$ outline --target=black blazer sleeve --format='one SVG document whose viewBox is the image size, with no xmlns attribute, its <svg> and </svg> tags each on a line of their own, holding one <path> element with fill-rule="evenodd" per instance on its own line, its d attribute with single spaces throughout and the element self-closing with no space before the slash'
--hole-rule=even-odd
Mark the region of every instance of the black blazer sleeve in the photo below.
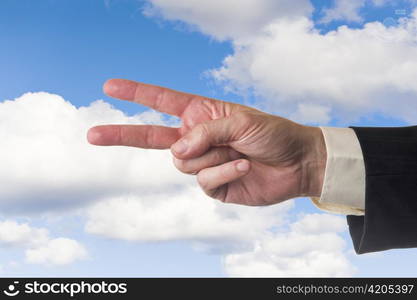
<svg viewBox="0 0 417 300">
<path fill-rule="evenodd" d="M 355 251 L 359 254 L 397 248 L 406 248 L 417 247 L 417 126 L 411 127 L 387 128 L 374 128 L 352 127 L 358 137 L 363 153 L 366 173 L 365 216 L 347 216 L 349 231 L 353 241 Z"/>
</svg>

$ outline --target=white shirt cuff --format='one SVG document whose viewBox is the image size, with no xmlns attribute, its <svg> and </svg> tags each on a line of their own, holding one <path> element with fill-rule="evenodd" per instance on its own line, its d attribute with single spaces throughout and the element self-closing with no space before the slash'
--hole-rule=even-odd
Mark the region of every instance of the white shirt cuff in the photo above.
<svg viewBox="0 0 417 300">
<path fill-rule="evenodd" d="M 326 145 L 327 153 L 327 160 L 325 174 L 321 196 L 320 198 L 312 198 L 313 203 L 319 208 L 329 212 L 350 215 L 364 215 L 365 209 L 365 170 L 363 157 L 361 147 L 353 129 L 347 128 L 342 128 L 320 127 L 323 133 Z"/>
</svg>

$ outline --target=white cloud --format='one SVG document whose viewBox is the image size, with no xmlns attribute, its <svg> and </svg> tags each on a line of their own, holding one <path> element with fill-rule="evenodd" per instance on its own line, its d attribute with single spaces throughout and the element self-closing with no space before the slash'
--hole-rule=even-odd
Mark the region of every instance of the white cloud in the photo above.
<svg viewBox="0 0 417 300">
<path fill-rule="evenodd" d="M 335 277 L 352 276 L 356 269 L 349 263 L 345 249 L 345 241 L 341 237 L 337 235 L 337 231 L 344 230 L 345 220 L 344 218 L 329 215 L 313 214 L 311 215 L 306 215 L 297 222 L 293 223 L 288 232 L 263 235 L 256 243 L 255 248 L 251 251 L 240 253 L 226 255 L 224 259 L 224 265 L 226 273 L 231 276 L 238 277 Z"/>
<path fill-rule="evenodd" d="M 25 250 L 26 262 L 36 264 L 59 265 L 63 265 L 72 263 L 78 260 L 86 258 L 87 254 L 87 251 L 82 244 L 75 240 L 67 238 L 51 238 L 49 235 L 49 230 L 45 228 L 40 228 L 32 227 L 26 223 L 19 223 L 15 221 L 7 220 L 0 222 L 0 246 L 3 247 L 14 247 L 13 248 Z"/>
<path fill-rule="evenodd" d="M 328 124 L 331 120 L 331 109 L 327 106 L 313 104 L 307 103 L 300 103 L 293 114 L 291 114 L 289 118 L 294 121 L 302 123 L 319 124 Z"/>
<path fill-rule="evenodd" d="M 417 75 L 417 53 L 416 49 L 417 31 L 416 13 L 409 19 L 403 19 L 398 27 L 387 28 L 379 22 L 365 24 L 364 29 L 351 29 L 345 26 L 324 35 L 315 30 L 313 22 L 306 18 L 300 18 L 296 20 L 281 20 L 271 23 L 264 33 L 243 43 L 235 42 L 235 52 L 224 60 L 222 67 L 212 71 L 212 75 L 230 89 L 239 92 L 251 89 L 259 96 L 268 99 L 268 108 L 281 114 L 290 115 L 303 119 L 311 111 L 311 107 L 315 108 L 312 112 L 323 122 L 330 120 L 327 113 L 328 108 L 332 111 L 332 117 L 348 120 L 371 113 L 380 113 L 403 119 L 409 122 L 415 122 L 417 87 L 414 82 Z"/>
<path fill-rule="evenodd" d="M 24 247 L 25 246 L 35 246 L 40 245 L 48 241 L 48 231 L 44 228 L 31 228 L 28 224 L 24 223 L 20 224 L 14 221 L 6 221 L 0 222 L 0 245 L 3 246 Z"/>
<path fill-rule="evenodd" d="M 341 217 L 329 214 L 319 214 L 311 214 L 303 215 L 298 221 L 291 224 L 291 230 L 296 233 L 309 234 L 334 233 L 342 232 L 346 230 L 346 224 L 347 226 L 346 218 Z"/>
<path fill-rule="evenodd" d="M 359 11 L 365 4 L 367 0 L 338 0 L 334 2 L 334 7 L 325 9 L 323 10 L 324 15 L 320 22 L 327 23 L 336 20 L 344 20 L 354 22 L 360 22 L 364 20 L 360 15 Z"/>
<path fill-rule="evenodd" d="M 346 229 L 346 219 L 337 216 L 316 214 L 307 215 L 295 223 L 289 223 L 287 219 L 291 203 L 285 203 L 275 206 L 258 208 L 229 205 L 214 201 L 195 188 L 189 188 L 178 194 L 143 197 L 122 197 L 108 200 L 91 207 L 88 213 L 89 219 L 86 226 L 87 232 L 105 237 L 147 242 L 153 241 L 188 240 L 204 251 L 215 251 L 224 255 L 225 269 L 230 276 L 346 276 L 351 275 L 354 269 L 347 259 L 344 240 L 338 234 Z M 282 228 L 290 228 L 282 234 Z"/>
<path fill-rule="evenodd" d="M 26 262 L 33 264 L 58 265 L 67 265 L 79 260 L 85 259 L 87 256 L 87 252 L 83 245 L 76 241 L 71 239 L 65 238 L 58 238 L 49 240 L 45 245 L 39 247 L 26 250 Z"/>
<path fill-rule="evenodd" d="M 297 17 L 301 15 L 309 15 L 312 11 L 312 6 L 309 0 L 301 0 L 297 1 L 287 0 L 231 0 L 227 1 L 217 0 L 206 1 L 186 0 L 148 0 L 150 5 L 145 7 L 144 13 L 149 16 L 161 16 L 166 19 L 183 21 L 195 27 L 202 32 L 213 36 L 218 39 L 239 38 L 243 38 L 256 33 L 264 26 L 276 18 L 288 18 Z"/>
<path fill-rule="evenodd" d="M 390 5 L 398 7 L 400 10 L 401 8 L 402 5 L 403 7 L 407 4 L 411 4 L 412 6 L 417 4 L 417 1 L 415 0 L 393 0 L 371 0 L 371 3 L 376 6 L 379 7 L 387 5 Z"/>
<path fill-rule="evenodd" d="M 0 180 L 2 184 L 0 191 L 0 206 L 3 211 L 45 211 L 55 209 L 82 206 L 91 201 L 97 201 L 100 197 L 129 192 L 151 193 L 160 190 L 161 185 L 166 190 L 174 189 L 178 184 L 190 183 L 190 178 L 185 175 L 181 176 L 173 166 L 169 151 L 155 151 L 116 147 L 99 147 L 88 144 L 86 134 L 89 127 L 99 124 L 114 123 L 142 124 L 146 122 L 161 123 L 161 115 L 153 112 L 149 112 L 129 117 L 102 101 L 97 101 L 86 107 L 77 108 L 57 95 L 45 93 L 28 93 L 17 99 L 0 103 L 0 139 L 2 143 L 2 154 L 0 158 Z M 164 165 L 164 168 L 155 168 L 154 165 Z"/>
<path fill-rule="evenodd" d="M 166 193 L 147 195 L 125 196 L 109 199 L 93 205 L 88 212 L 88 221 L 86 225 L 86 230 L 91 233 L 111 238 L 116 238 L 128 240 L 145 241 L 189 240 L 198 243 L 200 247 L 216 248 L 238 248 L 250 246 L 256 237 L 270 227 L 283 225 L 286 217 L 286 213 L 292 206 L 292 201 L 271 207 L 249 207 L 224 204 L 208 197 L 196 186 L 191 186 L 175 193 Z"/>
<path fill-rule="evenodd" d="M 77 108 L 57 95 L 45 93 L 28 93 L 15 100 L 0 103 L 0 139 L 5 142 L 2 151 L 0 178 L 6 188 L 0 191 L 0 206 L 34 208 L 43 211 L 65 207 L 89 206 L 86 210 L 87 223 L 85 227 L 87 232 L 109 238 L 143 242 L 185 240 L 190 241 L 197 249 L 223 254 L 229 262 L 234 256 L 260 250 L 271 255 L 277 250 L 270 247 L 271 231 L 275 231 L 284 226 L 290 226 L 290 234 L 281 237 L 280 242 L 292 244 L 295 235 L 298 239 L 300 226 L 315 228 L 307 218 L 296 227 L 291 227 L 287 220 L 289 209 L 293 206 L 291 201 L 276 206 L 255 208 L 225 204 L 211 199 L 200 190 L 191 176 L 180 174 L 173 166 L 169 151 L 157 151 L 118 147 L 96 147 L 88 144 L 85 137 L 88 128 L 99 123 L 128 123 L 132 124 L 155 123 L 164 124 L 160 114 L 149 111 L 130 117 L 99 100 L 86 107 Z M 83 259 L 87 256 L 87 251 L 79 242 L 66 238 L 50 238 L 47 230 L 7 221 L 0 224 L 0 245 L 18 245 L 25 250 L 26 262 L 31 264 L 64 265 Z M 342 261 L 344 256 L 341 245 L 330 253 Z M 310 240 L 323 241 L 320 227 L 316 233 L 309 233 Z M 332 275 L 334 271 L 318 269 L 312 265 L 310 271 Z M 329 251 L 317 245 L 317 256 L 329 255 Z M 333 241 L 337 241 L 338 237 L 336 233 L 326 235 Z M 243 269 L 252 272 L 253 267 L 241 265 Z M 303 262 L 310 265 L 309 258 L 304 257 Z M 293 274 L 290 269 L 281 271 L 287 274 Z M 261 267 L 255 274 L 265 273 Z"/>
<path fill-rule="evenodd" d="M 270 0 L 256 1 L 203 1 L 183 0 L 179 1 L 159 0 L 149 0 L 150 8 L 144 10 L 146 15 L 159 15 L 168 20 L 180 20 L 217 39 L 231 38 L 235 52 L 224 59 L 223 66 L 210 72 L 214 78 L 225 85 L 226 89 L 236 92 L 253 91 L 258 98 L 268 100 L 264 108 L 303 122 L 325 124 L 334 119 L 348 124 L 362 116 L 380 114 L 414 123 L 415 119 L 417 89 L 414 83 L 417 73 L 416 39 L 417 35 L 417 13 L 413 13 L 409 18 L 400 20 L 398 26 L 385 27 L 383 23 L 377 22 L 364 24 L 362 28 L 354 29 L 343 26 L 334 31 L 323 34 L 315 29 L 315 25 L 311 19 L 312 6 L 310 1 L 274 1 Z M 398 8 L 398 3 L 390 0 L 340 0 L 335 2 L 332 8 L 324 9 L 322 21 L 340 20 L 358 22 L 364 21 L 359 10 L 366 5 L 373 6 L 393 5 Z M 409 0 L 402 2 L 404 6 L 415 5 L 416 1 Z"/>
<path fill-rule="evenodd" d="M 140 150 L 132 148 L 101 148 L 89 145 L 84 138 L 88 128 L 96 124 L 119 123 L 140 124 L 152 122 L 162 124 L 166 123 L 158 113 L 148 111 L 129 117 L 100 100 L 86 107 L 77 108 L 57 95 L 45 93 L 28 93 L 15 100 L 0 103 L 0 137 L 2 141 L 0 207 L 2 211 L 21 210 L 45 210 L 91 205 L 87 211 L 86 231 L 105 237 L 143 242 L 156 241 L 188 240 L 202 249 L 223 252 L 225 271 L 232 276 L 350 276 L 355 271 L 346 257 L 345 243 L 339 234 L 347 228 L 344 218 L 327 215 L 306 215 L 293 224 L 287 220 L 291 202 L 267 208 L 251 208 L 222 204 L 206 197 L 192 184 L 191 177 L 179 174 L 172 165 L 169 151 Z M 232 39 L 235 52 L 225 59 L 222 67 L 212 72 L 213 76 L 233 90 L 253 90 L 255 94 L 268 99 L 270 108 L 301 122 L 314 123 L 327 123 L 334 117 L 358 116 L 379 111 L 415 123 L 417 87 L 414 83 L 417 73 L 416 45 L 417 11 L 408 21 L 404 20 L 397 28 L 387 28 L 379 23 L 365 24 L 363 29 L 351 29 L 345 26 L 326 34 L 318 33 L 309 17 L 313 9 L 309 1 L 274 0 L 192 1 L 151 0 L 144 13 L 151 16 L 159 15 L 169 20 L 180 20 L 217 39 Z M 65 265 L 87 257 L 87 251 L 79 242 L 66 238 L 50 238 L 47 229 L 6 221 L 0 223 L 0 245 L 25 248 L 26 262 L 34 264 Z M 339 1 L 334 8 L 325 12 L 325 20 L 344 19 L 360 22 L 358 10 L 364 1 Z M 382 5 L 385 0 L 374 0 L 376 5 Z"/>
<path fill-rule="evenodd" d="M 395 22 L 393 17 L 397 17 L 400 15 L 396 11 L 403 11 L 406 13 L 410 4 L 413 6 L 416 5 L 417 1 L 415 0 L 404 0 L 400 1 L 396 0 L 333 0 L 333 6 L 329 8 L 325 8 L 322 12 L 323 16 L 320 20 L 321 23 L 328 23 L 334 21 L 344 21 L 360 23 L 364 21 L 364 17 L 363 16 L 365 12 L 364 11 L 361 15 L 361 11 L 367 4 L 371 10 L 372 6 L 377 7 L 392 6 L 393 15 L 390 19 Z"/>
</svg>

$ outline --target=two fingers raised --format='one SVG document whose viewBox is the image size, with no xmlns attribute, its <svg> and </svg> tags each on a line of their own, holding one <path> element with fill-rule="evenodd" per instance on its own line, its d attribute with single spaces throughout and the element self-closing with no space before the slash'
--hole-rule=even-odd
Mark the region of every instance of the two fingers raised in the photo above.
<svg viewBox="0 0 417 300">
<path fill-rule="evenodd" d="M 106 94 L 112 97 L 133 102 L 147 106 L 158 111 L 180 117 L 192 101 L 201 101 L 202 97 L 197 96 L 161 87 L 123 79 L 111 79 L 105 83 L 103 89 Z M 87 138 L 91 144 L 103 146 L 111 146 L 116 145 L 129 146 L 152 149 L 168 149 L 180 136 L 180 132 L 178 128 L 173 128 L 161 126 L 145 125 L 106 125 L 104 126 L 95 126 L 88 131 Z"/>
<path fill-rule="evenodd" d="M 242 159 L 241 154 L 226 146 L 231 142 L 238 139 L 239 126 L 234 122 L 233 118 L 223 118 L 201 123 L 188 132 L 185 136 L 181 137 L 179 128 L 173 128 L 150 125 L 109 125 L 92 127 L 88 133 L 89 142 L 96 145 L 120 145 L 156 149 L 166 149 L 170 147 L 175 157 L 174 162 L 178 169 L 186 173 L 198 173 L 197 178 L 200 185 L 209 196 L 222 199 L 222 195 L 218 193 L 224 185 L 244 176 L 250 171 L 250 160 Z M 205 98 L 160 87 L 127 80 L 114 79 L 107 82 L 104 87 L 105 93 L 113 97 L 134 102 L 145 105 L 158 111 L 181 117 L 193 101 L 200 101 Z"/>
</svg>

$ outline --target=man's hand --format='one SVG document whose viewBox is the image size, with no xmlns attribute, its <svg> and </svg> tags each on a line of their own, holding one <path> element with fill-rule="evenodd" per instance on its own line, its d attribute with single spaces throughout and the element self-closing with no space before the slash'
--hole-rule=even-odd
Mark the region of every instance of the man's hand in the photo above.
<svg viewBox="0 0 417 300">
<path fill-rule="evenodd" d="M 196 174 L 199 184 L 208 195 L 224 202 L 257 206 L 278 203 L 288 199 L 303 196 L 320 196 L 326 161 L 326 152 L 324 140 L 320 128 L 304 126 L 283 118 L 264 113 L 253 108 L 176 91 L 156 86 L 119 79 L 111 79 L 104 84 L 104 92 L 109 96 L 142 104 L 161 112 L 180 117 L 183 125 L 177 128 L 149 125 L 109 125 L 92 127 L 88 133 L 88 142 L 97 145 L 120 145 L 156 149 L 164 149 L 171 148 L 175 166 L 184 173 Z"/>
</svg>

